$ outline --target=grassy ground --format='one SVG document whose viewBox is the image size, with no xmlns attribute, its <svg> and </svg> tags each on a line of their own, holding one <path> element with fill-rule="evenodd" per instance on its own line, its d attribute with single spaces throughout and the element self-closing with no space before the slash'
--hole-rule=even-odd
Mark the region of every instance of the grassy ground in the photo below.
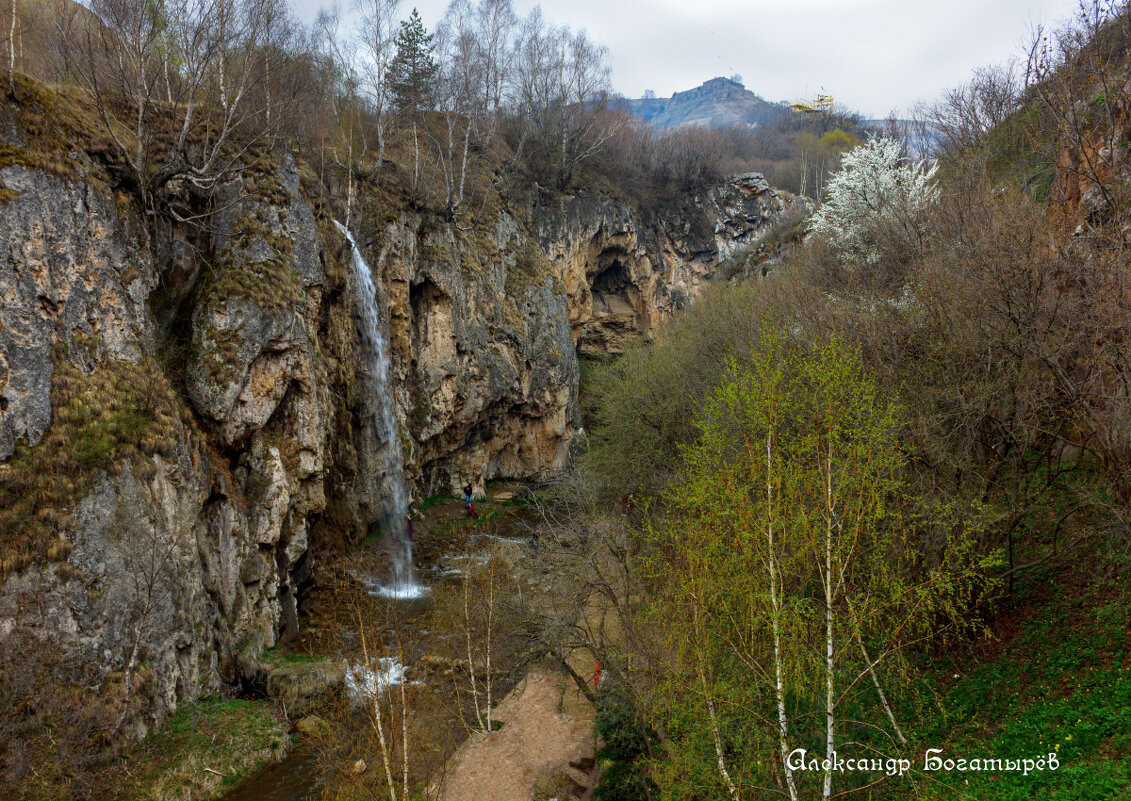
<svg viewBox="0 0 1131 801">
<path fill-rule="evenodd" d="M 121 801 L 140 801 L 154 799 L 180 799 L 198 801 L 216 798 L 236 785 L 240 780 L 268 762 L 281 758 L 290 747 L 290 739 L 268 702 L 214 697 L 183 706 L 165 728 L 143 741 L 128 763 L 121 765 L 113 797 Z"/>
<path fill-rule="evenodd" d="M 419 509 L 422 518 L 418 525 L 419 534 L 426 534 L 428 538 L 444 540 L 467 535 L 492 523 L 498 523 L 507 508 L 526 506 L 526 501 L 521 492 L 522 486 L 512 482 L 502 481 L 488 482 L 486 497 L 476 497 L 473 502 L 478 516 L 474 519 L 466 517 L 462 497 L 444 493 L 431 496 L 422 502 Z M 503 493 L 503 498 L 495 497 Z"/>
<path fill-rule="evenodd" d="M 326 660 L 324 656 L 316 656 L 300 650 L 285 650 L 279 645 L 264 651 L 260 657 L 260 661 L 276 667 L 291 665 L 311 664 Z"/>
<path fill-rule="evenodd" d="M 1131 634 L 1122 579 L 1097 580 L 1066 564 L 1035 570 L 1019 581 L 1012 606 L 999 618 L 997 641 L 936 660 L 928 686 L 934 707 L 923 709 L 912 743 L 920 748 L 944 748 L 943 758 L 1033 758 L 1055 754 L 1061 766 L 1056 771 L 1012 772 L 935 772 L 919 775 L 916 783 L 928 799 L 975 798 L 981 801 L 1018 801 L 1030 799 L 1077 801 L 1131 799 Z M 1090 559 L 1079 559 L 1077 564 L 1096 564 Z"/>
</svg>

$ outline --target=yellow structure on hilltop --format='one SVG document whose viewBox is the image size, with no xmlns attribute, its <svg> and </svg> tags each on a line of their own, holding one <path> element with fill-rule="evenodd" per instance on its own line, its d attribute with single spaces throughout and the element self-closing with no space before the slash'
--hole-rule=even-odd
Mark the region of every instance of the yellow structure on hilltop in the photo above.
<svg viewBox="0 0 1131 801">
<path fill-rule="evenodd" d="M 815 100 L 811 102 L 803 101 L 798 101 L 787 105 L 794 113 L 823 113 L 831 111 L 833 106 L 834 101 L 831 95 L 823 94 L 819 94 Z"/>
</svg>

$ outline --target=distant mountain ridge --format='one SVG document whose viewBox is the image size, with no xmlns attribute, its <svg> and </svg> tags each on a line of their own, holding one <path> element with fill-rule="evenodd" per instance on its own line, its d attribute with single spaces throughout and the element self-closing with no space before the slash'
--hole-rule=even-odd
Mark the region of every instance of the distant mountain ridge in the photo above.
<svg viewBox="0 0 1131 801">
<path fill-rule="evenodd" d="M 785 104 L 768 101 L 745 88 L 742 83 L 732 78 L 715 77 L 693 89 L 673 94 L 670 98 L 649 97 L 637 99 L 619 98 L 613 105 L 642 118 L 655 128 L 668 129 L 689 125 L 699 125 L 715 128 L 723 128 L 736 125 L 757 126 L 771 124 L 789 113 Z"/>
</svg>

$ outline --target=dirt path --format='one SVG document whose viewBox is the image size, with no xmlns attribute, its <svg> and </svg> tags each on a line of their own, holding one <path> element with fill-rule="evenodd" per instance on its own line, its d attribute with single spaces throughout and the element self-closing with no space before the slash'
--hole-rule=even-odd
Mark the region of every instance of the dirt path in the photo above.
<svg viewBox="0 0 1131 801">
<path fill-rule="evenodd" d="M 529 801 L 533 798 L 536 782 L 557 777 L 558 787 L 579 797 L 589 797 L 590 775 L 595 749 L 592 706 L 561 673 L 535 667 L 495 709 L 494 718 L 503 722 L 502 728 L 490 733 L 475 733 L 453 756 L 436 801 Z M 557 794 L 562 801 L 570 796 Z"/>
</svg>

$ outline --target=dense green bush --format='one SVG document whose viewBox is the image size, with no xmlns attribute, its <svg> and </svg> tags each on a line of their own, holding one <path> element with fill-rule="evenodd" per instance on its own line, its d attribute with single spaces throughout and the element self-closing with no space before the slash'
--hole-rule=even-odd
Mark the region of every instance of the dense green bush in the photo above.
<svg viewBox="0 0 1131 801">
<path fill-rule="evenodd" d="M 603 744 L 597 755 L 601 768 L 601 782 L 594 795 L 595 801 L 638 801 L 648 797 L 655 788 L 647 770 L 647 760 L 650 753 L 649 740 L 654 738 L 654 734 L 623 694 L 623 688 L 612 685 L 597 699 L 595 728 Z"/>
</svg>

